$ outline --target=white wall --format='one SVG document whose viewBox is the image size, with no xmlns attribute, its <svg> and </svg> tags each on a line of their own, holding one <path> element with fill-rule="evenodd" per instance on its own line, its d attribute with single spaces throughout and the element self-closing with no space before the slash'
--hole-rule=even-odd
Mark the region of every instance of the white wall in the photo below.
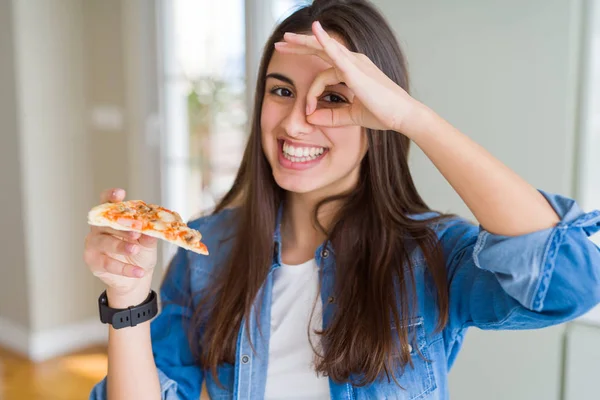
<svg viewBox="0 0 600 400">
<path fill-rule="evenodd" d="M 141 67 L 137 54 L 150 51 L 142 46 L 154 43 L 155 38 L 136 29 L 139 19 L 146 21 L 154 33 L 153 2 L 144 1 L 146 14 L 135 11 L 142 1 L 127 2 L 127 13 L 120 0 L 16 0 L 0 2 L 0 118 L 2 123 L 0 139 L 0 177 L 2 184 L 0 207 L 4 224 L 11 227 L 11 235 L 0 240 L 2 259 L 0 271 L 0 345 L 22 353 L 34 360 L 41 360 L 106 340 L 107 327 L 99 322 L 97 299 L 104 287 L 88 270 L 82 259 L 84 240 L 88 232 L 87 211 L 99 202 L 100 191 L 116 185 L 130 190 L 129 181 L 143 174 L 144 179 L 135 179 L 140 184 L 132 188 L 130 195 L 157 201 L 159 189 L 145 183 L 161 181 L 157 171 L 146 167 L 147 160 L 130 151 L 133 144 L 144 142 L 146 110 L 158 101 L 156 94 L 149 93 L 149 87 L 140 88 L 140 75 L 149 81 L 157 62 Z"/>
<path fill-rule="evenodd" d="M 89 187 L 88 140 L 84 122 L 85 105 L 83 73 L 82 10 L 78 0 L 56 2 L 13 1 L 16 51 L 18 114 L 22 140 L 21 155 L 26 211 L 24 224 L 28 239 L 26 243 L 29 259 L 29 291 L 31 302 L 31 329 L 35 331 L 57 326 L 87 315 L 85 303 L 68 301 L 68 297 L 88 293 L 91 286 L 83 284 L 84 269 L 76 267 L 81 265 L 81 255 L 73 250 L 81 247 L 85 234 Z M 66 307 L 63 313 L 51 312 Z M 74 214 L 83 216 L 78 219 L 73 218 Z"/>
<path fill-rule="evenodd" d="M 20 338 L 19 350 L 27 352 L 33 358 L 43 358 L 53 351 L 85 339 L 90 330 L 79 332 L 79 337 L 68 337 L 64 331 L 90 319 L 94 299 L 93 280 L 83 267 L 81 251 L 87 230 L 86 213 L 91 201 L 91 187 L 88 139 L 85 119 L 83 21 L 81 1 L 76 0 L 42 2 L 32 1 L 13 1 L 12 17 L 14 36 L 14 55 L 16 75 L 16 115 L 19 126 L 21 179 L 24 212 L 21 226 L 25 233 L 26 264 L 18 266 L 27 272 L 27 285 L 18 289 L 27 296 L 29 305 L 29 320 Z M 5 284 L 15 285 L 16 281 Z"/>
<path fill-rule="evenodd" d="M 582 26 L 582 1 L 512 0 L 499 1 L 465 0 L 442 1 L 375 0 L 397 32 L 408 58 L 414 96 L 423 101 L 535 186 L 553 192 L 575 197 L 575 157 L 576 153 L 579 56 Z M 564 326 L 549 329 L 525 332 L 484 332 L 474 329 L 467 334 L 464 347 L 450 376 L 451 397 L 463 400 L 532 399 L 554 400 L 560 397 L 562 345 Z M 424 155 L 416 147 L 411 163 L 418 188 L 432 207 L 473 218 L 466 206 Z"/>
<path fill-rule="evenodd" d="M 0 253 L 2 257 L 0 263 L 0 336 L 9 324 L 24 329 L 28 328 L 30 319 L 29 300 L 25 289 L 27 282 L 26 257 L 24 243 L 24 232 L 22 221 L 24 211 L 19 151 L 20 147 L 15 78 L 16 78 L 13 37 L 12 8 L 11 2 L 1 1 L 0 6 L 0 165 L 0 218 L 3 227 L 11 227 L 0 231 Z"/>
<path fill-rule="evenodd" d="M 564 400 L 597 400 L 600 396 L 600 389 L 598 386 L 598 371 L 600 371 L 600 346 L 596 345 L 600 342 L 600 328 L 597 326 L 588 326 L 580 324 L 569 325 L 567 332 L 567 339 L 565 344 L 567 350 L 565 359 L 566 371 L 565 375 Z"/>
<path fill-rule="evenodd" d="M 411 77 L 413 95 L 426 103 L 468 135 L 480 143 L 535 186 L 569 195 L 573 193 L 577 82 L 580 23 L 580 0 L 550 2 L 543 0 L 518 1 L 463 0 L 443 1 L 375 0 L 395 29 L 407 55 Z M 434 207 L 470 214 L 460 199 L 426 159 L 419 154 L 413 160 L 414 172 L 421 191 Z M 540 152 L 541 144 L 548 147 Z"/>
</svg>

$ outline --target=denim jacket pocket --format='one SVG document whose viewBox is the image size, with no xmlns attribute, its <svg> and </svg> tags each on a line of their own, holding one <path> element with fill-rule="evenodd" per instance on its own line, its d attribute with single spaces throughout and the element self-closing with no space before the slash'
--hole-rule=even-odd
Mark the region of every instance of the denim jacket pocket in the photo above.
<svg viewBox="0 0 600 400">
<path fill-rule="evenodd" d="M 430 355 L 429 344 L 424 326 L 424 322 L 422 317 L 416 317 L 409 320 L 408 324 L 409 328 L 409 341 L 413 368 L 409 363 L 405 366 L 403 371 L 399 369 L 395 376 L 397 383 L 391 378 L 384 377 L 365 387 L 355 388 L 356 399 L 383 399 L 414 400 L 427 399 L 437 388 L 432 362 Z"/>
</svg>

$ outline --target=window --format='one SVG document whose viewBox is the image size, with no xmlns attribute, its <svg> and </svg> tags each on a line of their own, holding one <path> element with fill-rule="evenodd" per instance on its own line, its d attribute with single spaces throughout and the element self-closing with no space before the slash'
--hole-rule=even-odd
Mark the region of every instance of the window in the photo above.
<svg viewBox="0 0 600 400">
<path fill-rule="evenodd" d="M 210 210 L 233 183 L 243 152 L 247 136 L 249 102 L 252 97 L 246 90 L 247 79 L 254 80 L 252 72 L 247 70 L 247 65 L 256 70 L 262 47 L 275 23 L 289 14 L 296 6 L 307 2 L 296 0 L 218 0 L 161 0 L 159 4 L 159 14 L 162 70 L 161 79 L 163 130 L 161 141 L 162 204 L 179 212 L 184 220 L 189 220 L 199 213 Z M 168 260 L 172 254 L 173 248 L 165 250 L 164 260 Z"/>
<path fill-rule="evenodd" d="M 163 140 L 163 202 L 180 212 L 185 221 L 192 218 L 194 214 L 212 207 L 217 199 L 230 187 L 241 158 L 245 139 L 246 112 L 245 91 L 245 69 L 244 0 L 179 0 L 162 2 L 164 82 L 163 80 L 165 128 Z"/>
</svg>

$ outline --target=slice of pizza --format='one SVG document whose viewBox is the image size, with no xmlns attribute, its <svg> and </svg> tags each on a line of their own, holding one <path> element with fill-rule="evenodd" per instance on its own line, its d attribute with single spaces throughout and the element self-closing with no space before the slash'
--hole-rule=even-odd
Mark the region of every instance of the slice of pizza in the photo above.
<svg viewBox="0 0 600 400">
<path fill-rule="evenodd" d="M 201 242 L 202 235 L 199 231 L 189 228 L 182 220 L 178 213 L 153 204 L 148 204 L 140 200 L 131 200 L 114 203 L 105 203 L 92 208 L 88 214 L 88 224 L 98 226 L 104 226 L 123 231 L 135 231 L 164 240 L 191 251 L 205 255 L 209 254 L 206 245 Z M 119 220 L 140 221 L 132 227 L 128 227 L 118 223 Z"/>
</svg>

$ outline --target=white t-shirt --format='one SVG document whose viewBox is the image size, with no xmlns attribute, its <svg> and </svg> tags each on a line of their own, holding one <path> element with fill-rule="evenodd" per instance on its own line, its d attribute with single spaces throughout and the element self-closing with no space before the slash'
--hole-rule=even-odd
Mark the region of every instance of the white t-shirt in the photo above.
<svg viewBox="0 0 600 400">
<path fill-rule="evenodd" d="M 314 329 L 322 330 L 322 308 L 321 297 L 318 291 L 319 273 L 317 263 L 313 259 L 299 265 L 282 265 L 274 271 L 274 277 L 271 312 L 271 330 L 265 398 L 269 400 L 280 399 L 292 399 L 315 400 L 330 399 L 329 381 L 327 377 L 317 376 L 314 367 L 314 353 L 311 344 L 320 352 L 319 336 L 313 333 Z M 308 325 L 314 307 L 310 332 L 311 338 L 309 343 Z"/>
</svg>

